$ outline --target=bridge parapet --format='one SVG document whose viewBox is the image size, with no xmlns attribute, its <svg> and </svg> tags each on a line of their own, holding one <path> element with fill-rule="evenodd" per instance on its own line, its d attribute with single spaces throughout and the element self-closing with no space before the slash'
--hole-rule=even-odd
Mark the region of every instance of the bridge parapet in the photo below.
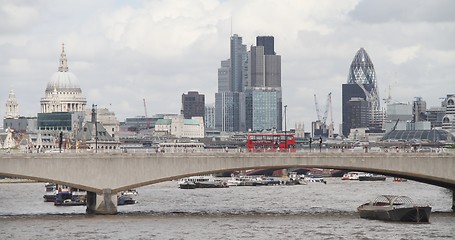
<svg viewBox="0 0 455 240">
<path fill-rule="evenodd" d="M 121 191 L 188 176 L 208 173 L 248 169 L 310 167 L 317 168 L 326 168 L 365 171 L 403 177 L 448 188 L 455 189 L 455 153 L 381 153 L 333 152 L 311 153 L 306 152 L 286 153 L 252 153 L 227 153 L 97 153 L 73 154 L 69 153 L 55 154 L 0 154 L 0 176 L 13 176 L 67 185 L 83 189 L 97 194 L 96 203 L 88 211 L 99 209 L 99 211 L 116 212 L 116 206 L 111 206 L 113 196 Z M 103 198 L 104 202 L 98 200 Z"/>
</svg>

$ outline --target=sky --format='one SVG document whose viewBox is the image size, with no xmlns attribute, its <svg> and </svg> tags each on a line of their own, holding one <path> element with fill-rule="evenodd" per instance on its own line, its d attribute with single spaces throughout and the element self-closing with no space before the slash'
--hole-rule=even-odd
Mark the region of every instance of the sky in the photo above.
<svg viewBox="0 0 455 240">
<path fill-rule="evenodd" d="M 143 98 L 146 102 L 148 115 L 180 112 L 182 94 L 192 90 L 206 95 L 206 104 L 213 103 L 217 89 L 217 72 L 221 61 L 229 58 L 229 40 L 232 33 L 241 36 L 248 49 L 255 44 L 256 36 L 275 36 L 275 53 L 282 57 L 282 75 L 283 105 L 287 105 L 287 127 L 292 128 L 297 123 L 304 122 L 306 132 L 311 130 L 310 122 L 317 119 L 314 97 L 315 93 L 321 113 L 325 112 L 327 96 L 331 91 L 332 114 L 336 132 L 341 121 L 341 85 L 347 82 L 348 70 L 356 52 L 362 47 L 367 51 L 375 67 L 380 98 L 390 97 L 397 102 L 411 102 L 418 96 L 427 102 L 427 107 L 440 106 L 441 97 L 455 93 L 455 0 L 385 0 L 377 1 L 347 0 L 341 1 L 301 0 L 242 0 L 230 1 L 226 0 L 92 1 L 0 0 L 0 113 L 5 114 L 5 105 L 10 90 L 14 91 L 18 102 L 20 116 L 35 116 L 40 110 L 40 100 L 44 95 L 47 83 L 58 68 L 62 42 L 64 43 L 70 72 L 76 75 L 88 106 L 94 105 L 114 111 L 119 122 L 128 117 L 145 116 Z"/>
</svg>

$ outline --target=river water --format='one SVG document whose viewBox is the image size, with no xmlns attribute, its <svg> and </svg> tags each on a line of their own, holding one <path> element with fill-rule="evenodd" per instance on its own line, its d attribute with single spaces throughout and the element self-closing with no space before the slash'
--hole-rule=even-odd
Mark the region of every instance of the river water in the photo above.
<svg viewBox="0 0 455 240">
<path fill-rule="evenodd" d="M 222 189 L 179 189 L 176 182 L 167 182 L 138 188 L 137 204 L 118 207 L 119 214 L 111 216 L 85 215 L 85 206 L 57 207 L 50 203 L 43 203 L 44 183 L 28 183 L 0 184 L 0 239 L 453 239 L 455 232 L 455 214 L 451 212 L 452 200 L 451 192 L 443 188 L 411 181 L 396 183 L 390 178 L 383 182 L 342 181 L 338 178 L 327 178 L 327 184 L 313 183 L 306 185 L 285 186 L 233 187 Z M 417 203 L 429 204 L 433 207 L 430 223 L 424 224 L 389 222 L 361 219 L 355 210 L 359 205 L 381 194 L 408 195 Z"/>
</svg>

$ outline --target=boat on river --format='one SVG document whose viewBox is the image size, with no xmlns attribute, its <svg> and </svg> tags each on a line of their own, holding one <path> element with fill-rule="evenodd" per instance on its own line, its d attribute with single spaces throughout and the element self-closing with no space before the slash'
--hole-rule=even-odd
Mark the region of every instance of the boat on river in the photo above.
<svg viewBox="0 0 455 240">
<path fill-rule="evenodd" d="M 214 176 L 210 175 L 206 176 L 192 176 L 187 178 L 183 178 L 178 181 L 178 184 L 181 189 L 185 189 L 204 188 L 225 188 L 229 187 L 226 181 L 220 179 L 216 179 Z"/>
<path fill-rule="evenodd" d="M 194 189 L 196 188 L 196 184 L 194 182 L 186 180 L 179 182 L 179 187 L 182 189 Z"/>
<path fill-rule="evenodd" d="M 360 180 L 358 179 L 362 176 L 366 176 L 368 174 L 363 172 L 357 172 L 353 171 L 351 172 L 345 173 L 342 177 L 341 179 L 344 180 Z"/>
<path fill-rule="evenodd" d="M 53 183 L 46 183 L 45 186 L 45 194 L 43 195 L 44 201 L 45 202 L 55 202 L 55 197 L 57 193 L 57 184 Z"/>
<path fill-rule="evenodd" d="M 57 194 L 55 196 L 54 206 L 77 206 L 86 205 L 86 195 L 75 194 L 74 195 L 72 191 L 65 189 L 59 189 Z"/>
<path fill-rule="evenodd" d="M 357 208 L 361 218 L 390 221 L 415 222 L 429 222 L 431 211 L 431 207 L 427 205 L 422 205 L 422 206 L 414 204 L 412 200 L 406 196 L 382 195 L 371 201 L 362 205 Z"/>
<path fill-rule="evenodd" d="M 326 184 L 327 183 L 326 180 L 324 180 L 323 176 L 319 174 L 308 174 L 310 175 L 306 175 L 304 179 L 307 180 L 305 181 L 310 183 L 314 182 L 318 182 Z"/>
<path fill-rule="evenodd" d="M 123 191 L 117 194 L 117 206 L 126 205 L 136 204 L 137 202 L 138 201 L 133 198 L 134 197 L 138 195 L 138 192 L 134 189 L 129 189 L 131 190 Z"/>
<path fill-rule="evenodd" d="M 358 177 L 359 182 L 360 181 L 384 181 L 386 180 L 386 176 L 382 175 L 373 174 L 369 173 L 366 174 Z"/>
</svg>

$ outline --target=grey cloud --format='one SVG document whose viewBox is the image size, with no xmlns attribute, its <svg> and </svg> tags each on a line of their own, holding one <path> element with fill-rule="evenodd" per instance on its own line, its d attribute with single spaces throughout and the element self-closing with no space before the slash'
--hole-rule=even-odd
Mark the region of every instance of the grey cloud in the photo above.
<svg viewBox="0 0 455 240">
<path fill-rule="evenodd" d="M 455 16 L 454 12 L 455 6 L 455 1 L 449 0 L 433 0 L 429 1 L 425 0 L 388 0 L 374 1 L 362 0 L 349 15 L 355 20 L 370 23 L 399 22 L 450 22 L 455 20 Z"/>
</svg>

